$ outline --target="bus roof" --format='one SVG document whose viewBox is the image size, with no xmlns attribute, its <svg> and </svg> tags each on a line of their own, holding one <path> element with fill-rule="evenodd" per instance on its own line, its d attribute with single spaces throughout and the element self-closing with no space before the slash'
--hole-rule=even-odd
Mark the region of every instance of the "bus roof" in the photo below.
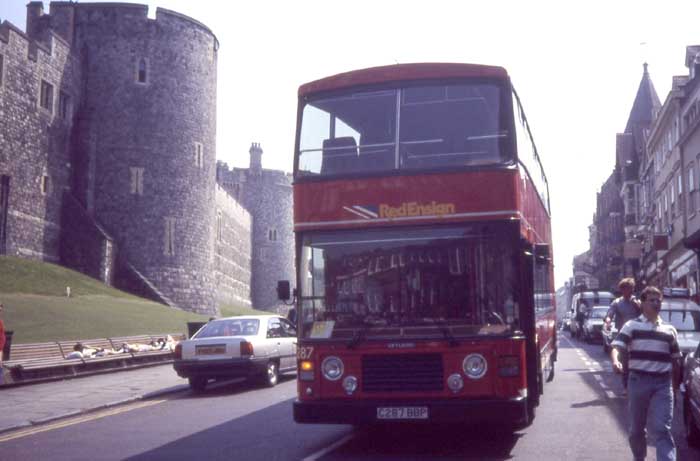
<svg viewBox="0 0 700 461">
<path fill-rule="evenodd" d="M 477 77 L 487 77 L 504 79 L 508 78 L 507 72 L 502 67 L 472 64 L 448 63 L 414 63 L 410 64 L 400 64 L 362 69 L 343 73 L 310 82 L 300 86 L 298 94 L 302 97 L 311 94 L 362 85 L 375 84 L 392 81 L 418 80 L 452 78 Z"/>
</svg>

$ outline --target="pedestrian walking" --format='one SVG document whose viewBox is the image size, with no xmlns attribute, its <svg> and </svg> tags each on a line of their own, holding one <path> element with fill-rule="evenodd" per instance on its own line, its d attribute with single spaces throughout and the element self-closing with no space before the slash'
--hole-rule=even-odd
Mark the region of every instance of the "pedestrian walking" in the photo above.
<svg viewBox="0 0 700 461">
<path fill-rule="evenodd" d="M 619 359 L 620 351 L 629 351 L 628 407 L 630 420 L 629 431 L 629 443 L 635 460 L 644 460 L 646 456 L 647 437 L 646 432 L 647 427 L 655 448 L 658 461 L 676 461 L 676 451 L 671 429 L 673 414 L 674 389 L 679 382 L 679 360 L 681 356 L 675 328 L 671 325 L 662 321 L 658 314 L 661 307 L 662 294 L 656 287 L 648 286 L 640 294 L 642 315 L 625 323 L 613 343 L 612 359 L 613 367 L 616 372 L 622 373 L 624 367 Z"/>
<path fill-rule="evenodd" d="M 4 323 L 1 317 L 0 318 L 0 385 L 4 383 L 4 370 L 2 366 L 3 352 L 6 340 Z M 1 316 L 4 307 L 1 301 L 0 304 L 0 314 Z"/>
<path fill-rule="evenodd" d="M 604 327 L 609 331 L 612 321 L 614 320 L 617 331 L 620 332 L 624 324 L 628 321 L 637 317 L 641 314 L 641 309 L 639 300 L 634 297 L 635 282 L 633 278 L 624 278 L 618 283 L 618 288 L 622 295 L 612 302 L 606 315 Z M 621 362 L 623 366 L 622 380 L 623 386 L 623 395 L 627 394 L 628 371 L 627 356 L 626 350 L 621 355 Z"/>
</svg>

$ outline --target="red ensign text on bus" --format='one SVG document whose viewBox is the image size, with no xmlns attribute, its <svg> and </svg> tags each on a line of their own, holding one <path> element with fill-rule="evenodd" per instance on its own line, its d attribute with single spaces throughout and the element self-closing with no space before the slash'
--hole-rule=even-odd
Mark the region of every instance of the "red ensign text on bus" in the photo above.
<svg viewBox="0 0 700 461">
<path fill-rule="evenodd" d="M 419 216 L 455 214 L 455 205 L 451 203 L 439 203 L 432 201 L 431 203 L 425 204 L 421 204 L 417 202 L 402 203 L 399 207 L 393 207 L 387 204 L 380 204 L 379 209 L 379 218 L 385 218 L 408 217 Z"/>
</svg>

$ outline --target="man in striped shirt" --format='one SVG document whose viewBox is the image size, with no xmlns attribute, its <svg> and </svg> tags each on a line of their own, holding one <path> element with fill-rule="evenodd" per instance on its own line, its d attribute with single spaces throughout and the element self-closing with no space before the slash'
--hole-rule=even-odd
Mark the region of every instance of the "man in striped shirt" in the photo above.
<svg viewBox="0 0 700 461">
<path fill-rule="evenodd" d="M 663 322 L 659 316 L 662 294 L 656 287 L 648 286 L 640 294 L 642 315 L 625 323 L 612 345 L 612 359 L 613 367 L 616 372 L 623 372 L 623 366 L 620 360 L 620 351 L 624 350 L 629 352 L 629 364 L 628 400 L 630 417 L 629 442 L 635 460 L 643 460 L 646 456 L 646 433 L 647 419 L 650 434 L 655 443 L 658 461 L 676 460 L 676 451 L 671 429 L 673 414 L 673 401 L 674 383 L 678 383 L 680 351 L 675 328 L 671 325 Z"/>
</svg>

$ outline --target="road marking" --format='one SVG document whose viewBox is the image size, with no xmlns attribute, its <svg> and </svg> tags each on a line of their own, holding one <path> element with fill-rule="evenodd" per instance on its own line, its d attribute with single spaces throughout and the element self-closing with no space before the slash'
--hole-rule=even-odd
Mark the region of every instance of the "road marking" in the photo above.
<svg viewBox="0 0 700 461">
<path fill-rule="evenodd" d="M 606 396 L 610 399 L 616 399 L 617 397 L 617 396 L 614 392 L 610 390 L 606 390 L 605 392 Z"/>
<path fill-rule="evenodd" d="M 349 434 L 344 437 L 325 448 L 322 449 L 306 457 L 301 461 L 315 461 L 317 460 L 326 454 L 334 450 L 340 446 L 346 443 L 354 437 L 354 434 Z"/>
<path fill-rule="evenodd" d="M 97 412 L 70 418 L 56 422 L 20 430 L 0 437 L 0 443 L 40 433 L 74 425 L 99 419 L 142 408 L 151 406 L 165 402 L 167 400 L 149 400 L 105 410 Z"/>
</svg>

